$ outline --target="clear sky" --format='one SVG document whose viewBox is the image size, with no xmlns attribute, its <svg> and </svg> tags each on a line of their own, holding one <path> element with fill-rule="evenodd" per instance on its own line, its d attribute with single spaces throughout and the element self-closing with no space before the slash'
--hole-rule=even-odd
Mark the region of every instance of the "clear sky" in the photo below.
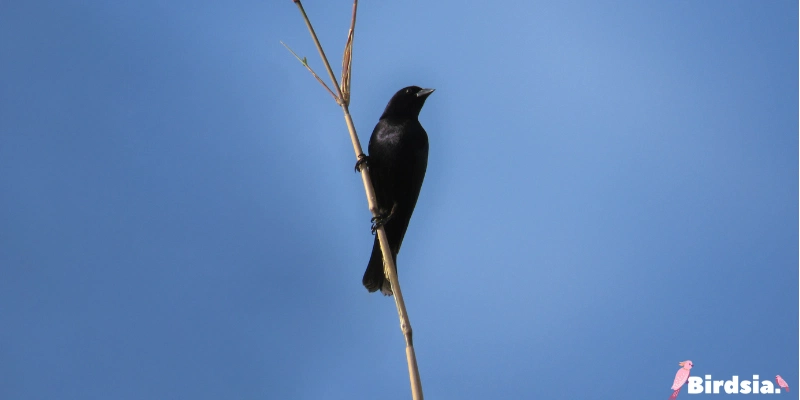
<svg viewBox="0 0 800 400">
<path fill-rule="evenodd" d="M 436 88 L 419 117 L 430 138 L 428 174 L 398 262 L 427 399 L 667 399 L 680 360 L 694 361 L 693 375 L 721 379 L 783 376 L 793 390 L 781 398 L 797 398 L 798 378 L 798 3 L 790 1 L 703 1 L 361 1 L 356 29 L 351 110 L 364 147 L 390 95 L 407 84 Z M 409 399 L 403 339 L 392 299 L 366 292 L 360 281 L 371 251 L 370 216 L 340 108 L 278 41 L 285 41 L 322 73 L 321 63 L 292 1 L 100 1 L 3 1 L 0 10 L 0 399 Z M 351 10 L 350 1 L 306 1 L 305 6 L 338 73 Z"/>
</svg>

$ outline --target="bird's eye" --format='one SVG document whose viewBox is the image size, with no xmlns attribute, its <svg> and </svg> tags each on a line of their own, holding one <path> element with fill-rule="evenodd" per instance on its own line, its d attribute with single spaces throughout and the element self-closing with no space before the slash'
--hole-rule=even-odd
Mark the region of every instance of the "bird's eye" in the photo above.
<svg viewBox="0 0 800 400">
<path fill-rule="evenodd" d="M 411 93 L 411 89 L 406 89 L 405 92 L 406 94 Z"/>
</svg>

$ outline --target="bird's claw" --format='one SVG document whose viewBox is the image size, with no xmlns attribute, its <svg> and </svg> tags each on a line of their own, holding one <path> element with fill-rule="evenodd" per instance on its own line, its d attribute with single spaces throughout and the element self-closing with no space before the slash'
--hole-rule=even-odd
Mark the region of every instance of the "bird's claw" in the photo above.
<svg viewBox="0 0 800 400">
<path fill-rule="evenodd" d="M 364 154 L 360 154 L 357 161 L 355 165 L 355 172 L 360 173 L 361 171 L 362 166 L 367 165 L 368 165 L 368 156 Z"/>
<path fill-rule="evenodd" d="M 371 218 L 371 222 L 372 224 L 371 228 L 371 232 L 373 235 L 376 233 L 377 229 L 384 225 L 388 222 L 391 217 L 391 215 L 387 216 L 383 216 L 375 217 Z"/>
<path fill-rule="evenodd" d="M 397 204 L 395 203 L 389 213 L 384 213 L 370 219 L 372 223 L 371 231 L 373 235 L 376 233 L 377 229 L 389 222 L 394 216 Z"/>
</svg>

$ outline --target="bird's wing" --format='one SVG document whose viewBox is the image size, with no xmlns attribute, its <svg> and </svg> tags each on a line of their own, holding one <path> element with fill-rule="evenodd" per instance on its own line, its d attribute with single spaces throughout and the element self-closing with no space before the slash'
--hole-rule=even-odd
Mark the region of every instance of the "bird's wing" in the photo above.
<svg viewBox="0 0 800 400">
<path fill-rule="evenodd" d="M 681 388 L 686 381 L 688 377 L 689 373 L 689 370 L 684 369 L 680 369 L 676 374 L 674 382 L 671 388 L 671 389 L 676 390 Z"/>
</svg>

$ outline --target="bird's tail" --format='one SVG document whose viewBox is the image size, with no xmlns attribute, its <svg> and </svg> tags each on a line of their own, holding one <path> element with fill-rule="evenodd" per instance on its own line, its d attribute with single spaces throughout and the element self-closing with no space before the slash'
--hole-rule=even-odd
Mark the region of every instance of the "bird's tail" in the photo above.
<svg viewBox="0 0 800 400">
<path fill-rule="evenodd" d="M 680 388 L 678 388 L 678 389 L 674 391 L 672 395 L 670 396 L 669 400 L 676 400 L 677 397 L 680 391 Z"/>
<path fill-rule="evenodd" d="M 379 242 L 376 235 L 374 242 L 372 253 L 366 270 L 363 277 L 362 282 L 369 292 L 374 292 L 380 289 L 384 295 L 392 295 L 391 286 L 389 280 L 385 277 L 384 273 L 383 258 Z"/>
</svg>

